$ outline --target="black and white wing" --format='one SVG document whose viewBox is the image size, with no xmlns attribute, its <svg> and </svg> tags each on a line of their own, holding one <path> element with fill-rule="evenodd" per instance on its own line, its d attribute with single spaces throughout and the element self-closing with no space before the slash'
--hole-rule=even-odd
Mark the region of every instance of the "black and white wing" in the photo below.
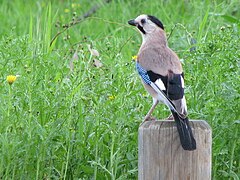
<svg viewBox="0 0 240 180">
<path fill-rule="evenodd" d="M 151 71 L 146 71 L 137 61 L 136 64 L 136 68 L 143 81 L 150 86 L 157 92 L 158 96 L 158 100 L 162 102 L 169 107 L 170 111 L 171 111 L 177 126 L 177 129 L 180 137 L 180 141 L 184 150 L 195 150 L 196 148 L 196 142 L 193 136 L 191 128 L 189 124 L 189 122 L 188 117 L 177 110 L 175 105 L 174 105 L 173 101 L 177 101 L 183 99 L 184 97 L 184 86 L 183 75 L 179 74 L 181 75 L 175 74 L 170 72 L 170 75 L 166 76 L 162 76 Z"/>
</svg>

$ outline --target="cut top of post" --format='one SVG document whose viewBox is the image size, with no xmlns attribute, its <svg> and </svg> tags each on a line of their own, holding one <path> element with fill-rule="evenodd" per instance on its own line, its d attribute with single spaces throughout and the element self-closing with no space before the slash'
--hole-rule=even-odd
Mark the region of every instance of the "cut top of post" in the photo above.
<svg viewBox="0 0 240 180">
<path fill-rule="evenodd" d="M 197 149 L 193 151 L 186 151 L 182 148 L 178 134 L 176 125 L 174 121 L 166 120 L 161 121 L 149 121 L 142 124 L 139 128 L 139 161 L 138 165 L 139 169 L 139 180 L 156 179 L 172 179 L 176 180 L 180 179 L 195 180 L 200 180 L 202 179 L 207 180 L 211 180 L 211 160 L 212 132 L 210 127 L 206 121 L 198 120 L 194 120 L 190 121 L 190 125 L 192 129 L 197 145 Z"/>
</svg>

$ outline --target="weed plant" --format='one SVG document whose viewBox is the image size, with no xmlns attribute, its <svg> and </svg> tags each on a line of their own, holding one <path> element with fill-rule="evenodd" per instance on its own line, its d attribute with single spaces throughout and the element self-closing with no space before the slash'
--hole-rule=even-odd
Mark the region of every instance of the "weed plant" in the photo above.
<svg viewBox="0 0 240 180">
<path fill-rule="evenodd" d="M 176 51 L 183 63 L 186 82 L 186 95 L 190 119 L 204 119 L 211 125 L 213 133 L 213 151 L 212 180 L 230 179 L 239 180 L 240 174 L 240 111 L 239 103 L 240 79 L 240 23 L 239 0 L 223 1 L 182 1 L 172 0 L 168 1 L 114 0 L 108 3 L 99 0 L 93 1 L 81 0 L 55 1 L 40 0 L 36 1 L 0 0 L 0 21 L 0 103 L 0 179 L 137 179 L 137 158 L 138 154 L 137 143 L 138 128 L 151 104 L 151 98 L 145 91 L 135 70 L 135 64 L 132 60 L 132 56 L 136 55 L 141 43 L 141 36 L 131 27 L 127 25 L 127 21 L 143 13 L 154 15 L 163 21 L 169 40 L 169 46 Z M 98 8 L 92 16 L 74 25 L 70 24 L 97 4 Z M 162 104 L 153 114 L 160 119 L 167 117 L 169 112 Z M 6 80 L 8 75 L 18 75 L 16 81 L 10 85 Z M 92 53 L 93 49 L 97 50 L 99 55 Z M 63 32 L 53 40 L 54 35 Z M 66 25 L 71 27 L 64 31 Z"/>
</svg>

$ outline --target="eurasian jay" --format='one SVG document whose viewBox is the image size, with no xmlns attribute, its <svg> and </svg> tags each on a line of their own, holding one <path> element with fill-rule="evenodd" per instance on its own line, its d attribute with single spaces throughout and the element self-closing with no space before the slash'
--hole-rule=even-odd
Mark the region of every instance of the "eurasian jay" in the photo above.
<svg viewBox="0 0 240 180">
<path fill-rule="evenodd" d="M 187 115 L 187 111 L 186 100 L 184 94 L 184 76 L 182 66 L 180 61 L 177 55 L 168 47 L 167 40 L 162 22 L 154 16 L 148 15 L 140 15 L 135 19 L 127 21 L 131 26 L 136 26 L 140 32 L 142 36 L 142 43 L 137 56 L 136 68 L 140 76 L 141 76 L 142 82 L 146 90 L 149 92 L 153 99 L 153 104 L 146 116 L 144 121 L 150 120 L 153 111 L 159 102 L 161 102 L 168 106 L 176 123 L 178 132 L 180 137 L 180 141 L 184 150 L 196 150 L 196 142 L 193 135 L 189 122 Z"/>
</svg>

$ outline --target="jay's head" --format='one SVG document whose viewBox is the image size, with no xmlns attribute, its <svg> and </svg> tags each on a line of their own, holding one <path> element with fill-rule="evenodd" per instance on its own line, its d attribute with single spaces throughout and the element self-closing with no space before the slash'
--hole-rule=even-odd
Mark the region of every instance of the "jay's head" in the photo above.
<svg viewBox="0 0 240 180">
<path fill-rule="evenodd" d="M 164 30 L 164 27 L 161 21 L 154 16 L 144 14 L 139 16 L 135 19 L 129 20 L 128 23 L 133 26 L 136 26 L 140 32 L 141 32 L 143 36 L 145 35 L 152 34 L 157 30 Z"/>
</svg>

